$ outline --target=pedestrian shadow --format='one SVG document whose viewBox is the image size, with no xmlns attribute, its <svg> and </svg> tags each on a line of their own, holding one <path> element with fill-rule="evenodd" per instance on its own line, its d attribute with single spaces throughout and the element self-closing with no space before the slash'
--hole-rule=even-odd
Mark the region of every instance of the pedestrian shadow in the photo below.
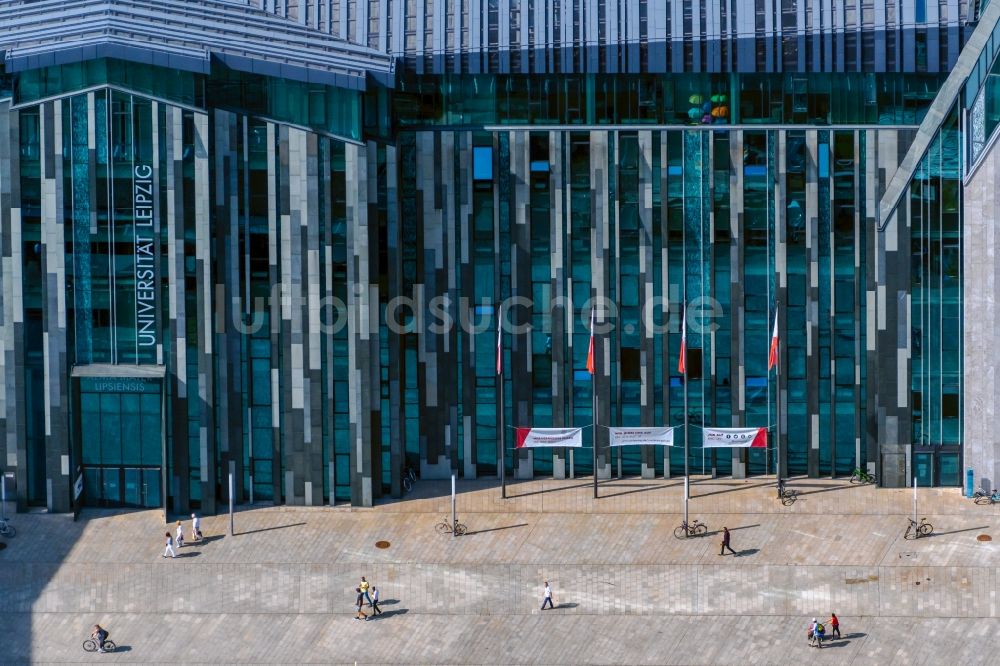
<svg viewBox="0 0 1000 666">
<path fill-rule="evenodd" d="M 861 638 L 865 638 L 868 634 L 861 632 L 853 632 L 855 633 L 844 634 L 842 637 L 843 640 L 856 639 Z M 836 640 L 841 640 L 840 638 Z"/>
<path fill-rule="evenodd" d="M 195 557 L 201 554 L 199 551 L 187 551 L 183 552 L 178 552 L 176 558 L 184 558 Z"/>
<path fill-rule="evenodd" d="M 574 602 L 570 602 L 568 603 L 561 603 L 556 605 L 554 609 L 564 609 L 562 608 L 568 609 L 575 608 L 579 606 L 579 604 Z"/>
<path fill-rule="evenodd" d="M 187 541 L 186 546 L 202 545 L 223 539 L 225 535 L 219 535 L 205 536 L 201 539 L 196 541 Z"/>
<path fill-rule="evenodd" d="M 234 531 L 234 535 L 246 535 L 270 531 L 308 525 L 305 521 L 297 523 L 276 526 L 238 532 Z"/>
<path fill-rule="evenodd" d="M 751 556 L 760 552 L 760 549 L 754 548 L 746 549 L 738 551 L 734 554 L 734 557 L 740 557 Z"/>
<path fill-rule="evenodd" d="M 379 614 L 370 615 L 368 619 L 371 620 L 379 620 L 387 618 L 392 616 L 399 615 L 403 615 L 407 613 L 409 609 L 403 608 L 385 611 Z"/>
<path fill-rule="evenodd" d="M 497 527 L 493 528 L 470 531 L 466 532 L 464 536 L 468 536 L 485 533 L 510 529 L 521 527 L 528 526 L 528 523 L 520 523 L 520 524 Z"/>
<path fill-rule="evenodd" d="M 129 645 L 116 645 L 116 649 L 112 652 L 115 653 L 126 652 L 130 652 L 133 648 Z"/>
<path fill-rule="evenodd" d="M 394 605 L 400 603 L 400 601 L 396 599 L 385 599 L 383 600 L 379 600 L 379 605 Z"/>
</svg>

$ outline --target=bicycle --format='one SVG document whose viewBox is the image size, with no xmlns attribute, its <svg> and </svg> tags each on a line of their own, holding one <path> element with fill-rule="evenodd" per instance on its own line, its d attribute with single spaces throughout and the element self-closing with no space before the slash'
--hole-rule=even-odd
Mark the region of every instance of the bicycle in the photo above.
<svg viewBox="0 0 1000 666">
<path fill-rule="evenodd" d="M 777 498 L 781 501 L 783 505 L 788 506 L 792 505 L 797 500 L 797 491 L 785 488 L 784 480 L 778 481 Z"/>
<path fill-rule="evenodd" d="M 909 524 L 904 535 L 904 539 L 912 540 L 930 535 L 933 531 L 933 526 L 925 520 L 927 519 L 922 517 L 919 525 L 912 519 L 908 519 Z"/>
<path fill-rule="evenodd" d="M 860 468 L 856 468 L 852 473 L 850 479 L 850 483 L 855 483 L 866 484 L 870 483 L 872 484 L 876 483 L 876 478 L 875 474 L 870 474 L 866 471 Z"/>
<path fill-rule="evenodd" d="M 14 527 L 10 524 L 9 520 L 5 518 L 0 518 L 0 535 L 8 538 L 12 538 L 16 535 L 16 531 Z"/>
<path fill-rule="evenodd" d="M 692 536 L 700 536 L 707 533 L 707 525 L 695 519 L 692 523 L 683 522 L 673 532 L 675 538 L 682 539 Z"/>
<path fill-rule="evenodd" d="M 416 475 L 412 467 L 407 467 L 403 473 L 402 484 L 405 492 L 411 492 L 416 479 Z"/>
<path fill-rule="evenodd" d="M 453 526 L 446 516 L 441 522 L 437 524 L 435 528 L 438 533 L 443 535 L 454 533 L 455 536 L 460 536 L 466 534 L 467 530 L 467 527 L 456 519 Z"/>
<path fill-rule="evenodd" d="M 96 652 L 98 649 L 98 645 L 96 639 L 92 638 L 88 638 L 83 643 L 83 649 L 87 652 Z M 103 644 L 103 649 L 107 652 L 112 652 L 116 650 L 116 644 L 109 639 L 106 639 Z"/>
<path fill-rule="evenodd" d="M 1000 489 L 994 490 L 992 494 L 988 493 L 984 490 L 980 488 L 974 494 L 974 500 L 976 504 L 991 504 L 1000 502 Z"/>
</svg>

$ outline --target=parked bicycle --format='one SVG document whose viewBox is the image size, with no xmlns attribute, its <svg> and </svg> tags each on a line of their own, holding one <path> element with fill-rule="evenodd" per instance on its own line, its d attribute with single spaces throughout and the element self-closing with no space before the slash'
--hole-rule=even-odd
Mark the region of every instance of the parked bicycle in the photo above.
<svg viewBox="0 0 1000 666">
<path fill-rule="evenodd" d="M 868 484 L 872 484 L 876 483 L 876 478 L 875 474 L 870 474 L 866 471 L 860 468 L 856 468 L 853 472 L 850 478 L 850 483 Z"/>
<path fill-rule="evenodd" d="M 689 524 L 687 522 L 683 522 L 673 532 L 675 538 L 682 539 L 691 536 L 700 536 L 707 533 L 707 525 L 695 519 L 694 521 Z"/>
<path fill-rule="evenodd" d="M 411 492 L 416 479 L 415 473 L 412 467 L 407 466 L 403 474 L 402 482 L 405 493 Z"/>
<path fill-rule="evenodd" d="M 1000 502 L 1000 488 L 994 490 L 992 494 L 987 492 L 981 488 L 978 488 L 974 494 L 974 501 L 978 504 L 991 504 Z"/>
<path fill-rule="evenodd" d="M 98 649 L 98 644 L 96 639 L 92 638 L 88 638 L 83 643 L 83 649 L 87 652 L 96 652 Z M 116 650 L 116 644 L 109 639 L 104 641 L 103 648 L 104 652 L 112 652 Z"/>
<path fill-rule="evenodd" d="M 446 516 L 442 521 L 436 525 L 436 531 L 440 534 L 455 534 L 455 536 L 460 536 L 466 534 L 467 530 L 467 527 L 456 519 L 453 525 L 447 516 Z"/>
<path fill-rule="evenodd" d="M 909 524 L 903 538 L 910 540 L 928 536 L 933 532 L 933 527 L 925 518 L 921 518 L 919 525 L 912 519 L 908 519 Z"/>
<path fill-rule="evenodd" d="M 16 531 L 14 527 L 10 524 L 9 520 L 5 518 L 0 518 L 0 535 L 5 537 L 12 538 L 16 535 Z"/>
<path fill-rule="evenodd" d="M 791 506 L 797 499 L 797 491 L 785 488 L 785 483 L 783 479 L 778 479 L 777 496 L 784 506 Z"/>
</svg>

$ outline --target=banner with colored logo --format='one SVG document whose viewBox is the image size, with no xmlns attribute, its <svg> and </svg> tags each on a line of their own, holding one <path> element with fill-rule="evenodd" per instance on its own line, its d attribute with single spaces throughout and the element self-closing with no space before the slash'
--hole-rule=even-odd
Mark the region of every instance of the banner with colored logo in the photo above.
<svg viewBox="0 0 1000 666">
<path fill-rule="evenodd" d="M 516 448 L 549 447 L 582 447 L 582 428 L 541 428 L 519 427 L 516 430 Z"/>
<path fill-rule="evenodd" d="M 674 427 L 639 427 L 635 428 L 613 427 L 609 429 L 611 446 L 642 445 L 674 446 Z"/>
<path fill-rule="evenodd" d="M 707 448 L 726 447 L 767 448 L 767 428 L 703 428 L 704 437 L 703 446 Z"/>
</svg>

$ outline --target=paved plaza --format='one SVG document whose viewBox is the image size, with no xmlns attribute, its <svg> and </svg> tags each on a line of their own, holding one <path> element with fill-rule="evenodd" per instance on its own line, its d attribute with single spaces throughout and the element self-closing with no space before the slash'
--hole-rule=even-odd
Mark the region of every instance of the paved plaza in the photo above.
<svg viewBox="0 0 1000 666">
<path fill-rule="evenodd" d="M 459 539 L 437 534 L 434 527 L 449 510 L 448 483 L 418 481 L 412 495 L 371 508 L 241 507 L 235 518 L 236 536 L 227 536 L 227 516 L 204 518 L 205 542 L 180 548 L 178 559 L 161 559 L 164 518 L 158 511 L 119 513 L 86 511 L 77 523 L 65 515 L 17 514 L 13 519 L 19 533 L 0 554 L 0 613 L 14 625 L 0 662 L 426 663 L 659 664 L 988 664 L 1000 651 L 1000 506 L 977 506 L 954 489 L 919 490 L 920 513 L 936 526 L 933 536 L 913 541 L 903 539 L 913 492 L 852 485 L 842 480 L 792 480 L 798 501 L 786 507 L 774 498 L 773 479 L 699 479 L 692 485 L 691 516 L 709 524 L 708 536 L 678 541 L 671 533 L 681 520 L 683 483 L 678 479 L 602 482 L 597 502 L 587 479 L 511 483 L 505 502 L 492 482 L 459 483 L 458 513 L 470 532 Z M 353 620 L 354 588 L 363 574 L 381 589 L 384 614 L 368 623 Z M 825 620 L 833 610 L 841 617 L 843 637 L 818 650 L 805 643 L 806 626 L 813 616 Z M 84 654 L 80 645 L 94 621 L 109 627 L 121 650 L 111 655 Z M 718 556 L 721 527 L 729 526 L 737 556 Z M 542 581 L 551 581 L 557 608 L 540 612 Z"/>
</svg>

